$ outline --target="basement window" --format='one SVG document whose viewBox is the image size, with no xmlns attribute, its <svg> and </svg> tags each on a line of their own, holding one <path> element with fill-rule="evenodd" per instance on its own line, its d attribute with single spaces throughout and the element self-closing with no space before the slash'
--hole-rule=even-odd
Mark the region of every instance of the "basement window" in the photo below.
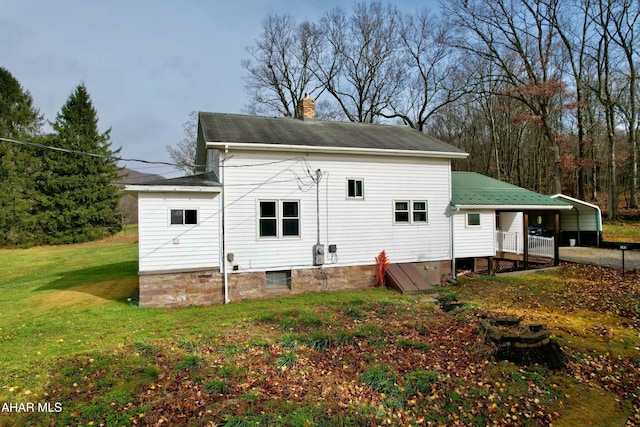
<svg viewBox="0 0 640 427">
<path fill-rule="evenodd" d="M 291 288 L 291 270 L 283 270 L 281 271 L 267 271 L 265 274 L 266 281 L 266 285 L 268 288 L 279 287 L 284 287 Z"/>
<path fill-rule="evenodd" d="M 170 214 L 170 225 L 193 225 L 198 224 L 198 213 L 196 209 L 171 209 Z"/>
</svg>

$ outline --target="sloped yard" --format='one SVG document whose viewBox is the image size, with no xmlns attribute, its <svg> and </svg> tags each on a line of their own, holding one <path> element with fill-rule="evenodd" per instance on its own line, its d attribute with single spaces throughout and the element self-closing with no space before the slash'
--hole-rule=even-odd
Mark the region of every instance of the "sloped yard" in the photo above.
<svg viewBox="0 0 640 427">
<path fill-rule="evenodd" d="M 52 412 L 0 411 L 0 425 L 161 425 L 226 426 L 461 425 L 561 425 L 630 426 L 640 424 L 640 294 L 638 273 L 622 278 L 613 270 L 567 266 L 560 271 L 513 278 L 472 278 L 444 292 L 470 304 L 446 314 L 429 297 L 405 296 L 384 289 L 314 294 L 299 297 L 236 303 L 218 307 L 173 310 L 141 309 L 135 305 L 135 242 L 117 241 L 94 245 L 1 252 L 2 258 L 12 260 L 0 267 L 0 339 L 5 350 L 0 355 L 0 401 L 16 404 L 51 403 Z M 567 360 L 567 369 L 554 371 L 545 366 L 522 366 L 492 358 L 496 349 L 484 343 L 477 314 L 522 316 L 526 321 L 542 323 L 552 331 Z"/>
</svg>

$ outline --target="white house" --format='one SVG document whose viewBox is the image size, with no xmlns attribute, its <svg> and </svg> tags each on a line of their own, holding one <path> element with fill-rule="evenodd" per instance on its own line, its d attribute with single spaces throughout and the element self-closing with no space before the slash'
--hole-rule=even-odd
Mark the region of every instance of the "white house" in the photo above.
<svg viewBox="0 0 640 427">
<path fill-rule="evenodd" d="M 437 283 L 450 275 L 453 256 L 451 209 L 452 192 L 451 160 L 465 158 L 467 154 L 452 146 L 405 126 L 396 126 L 314 121 L 313 100 L 306 98 L 305 120 L 211 113 L 199 113 L 197 163 L 202 166 L 200 175 L 127 186 L 127 190 L 139 194 L 139 234 L 140 306 L 204 305 L 265 296 L 293 294 L 328 289 L 346 289 L 370 286 L 374 283 L 375 257 L 384 249 L 391 263 L 414 263 L 428 282 Z"/>
</svg>

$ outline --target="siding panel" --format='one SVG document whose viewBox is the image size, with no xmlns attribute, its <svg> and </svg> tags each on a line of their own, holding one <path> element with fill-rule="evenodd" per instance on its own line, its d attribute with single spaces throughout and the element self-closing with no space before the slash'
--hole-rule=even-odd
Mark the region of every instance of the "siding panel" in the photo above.
<svg viewBox="0 0 640 427">
<path fill-rule="evenodd" d="M 219 198 L 217 194 L 177 193 L 142 193 L 138 195 L 139 210 L 139 266 L 140 272 L 181 270 L 218 267 L 220 263 L 218 234 L 219 226 Z M 170 225 L 169 217 L 171 209 L 198 209 L 198 225 Z"/>
<path fill-rule="evenodd" d="M 234 254 L 239 271 L 255 271 L 267 269 L 303 267 L 312 265 L 312 247 L 317 242 L 316 186 L 312 178 L 318 168 L 323 173 L 319 188 L 320 220 L 320 243 L 337 245 L 337 253 L 332 257 L 327 254 L 324 261 L 328 265 L 348 265 L 373 264 L 378 253 L 385 249 L 391 262 L 412 262 L 450 259 L 450 227 L 448 215 L 450 196 L 450 167 L 448 159 L 390 158 L 375 156 L 341 155 L 310 155 L 295 158 L 289 153 L 237 152 L 227 153 L 222 174 L 225 182 L 225 230 L 227 251 Z M 257 229 L 258 200 L 300 200 L 300 238 L 259 239 Z M 428 202 L 428 224 L 394 224 L 393 200 L 424 200 Z M 347 178 L 364 179 L 364 198 L 354 200 L 347 197 Z"/>
<path fill-rule="evenodd" d="M 462 210 L 454 215 L 454 251 L 456 258 L 467 258 L 489 256 L 495 256 L 496 252 L 495 243 L 495 212 L 492 210 L 482 210 L 468 211 Z M 467 213 L 476 213 L 480 214 L 480 226 L 467 226 Z"/>
</svg>

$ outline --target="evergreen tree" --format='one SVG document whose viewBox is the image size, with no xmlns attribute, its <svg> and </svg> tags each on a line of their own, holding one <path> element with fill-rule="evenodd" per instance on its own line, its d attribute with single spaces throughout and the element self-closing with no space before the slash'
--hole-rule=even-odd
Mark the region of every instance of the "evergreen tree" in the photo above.
<svg viewBox="0 0 640 427">
<path fill-rule="evenodd" d="M 33 176 L 40 166 L 40 161 L 37 155 L 37 150 L 31 147 L 6 141 L 0 141 L 0 246 L 15 245 L 31 245 L 38 240 L 36 214 L 34 201 L 36 197 Z M 20 84 L 6 68 L 0 67 L 0 137 L 15 140 L 27 139 L 32 141 L 38 138 L 43 120 L 42 116 L 34 106 L 31 94 L 23 89 Z"/>
<path fill-rule="evenodd" d="M 52 124 L 54 132 L 49 139 L 49 145 L 68 151 L 48 151 L 44 156 L 45 166 L 38 177 L 39 185 L 42 194 L 40 205 L 42 212 L 41 223 L 50 244 L 72 243 L 98 239 L 119 231 L 121 226 L 117 205 L 120 196 L 118 188 L 114 184 L 118 178 L 119 167 L 113 157 L 121 149 L 111 150 L 110 129 L 99 134 L 97 113 L 84 84 L 79 84 L 70 96 Z"/>
</svg>

